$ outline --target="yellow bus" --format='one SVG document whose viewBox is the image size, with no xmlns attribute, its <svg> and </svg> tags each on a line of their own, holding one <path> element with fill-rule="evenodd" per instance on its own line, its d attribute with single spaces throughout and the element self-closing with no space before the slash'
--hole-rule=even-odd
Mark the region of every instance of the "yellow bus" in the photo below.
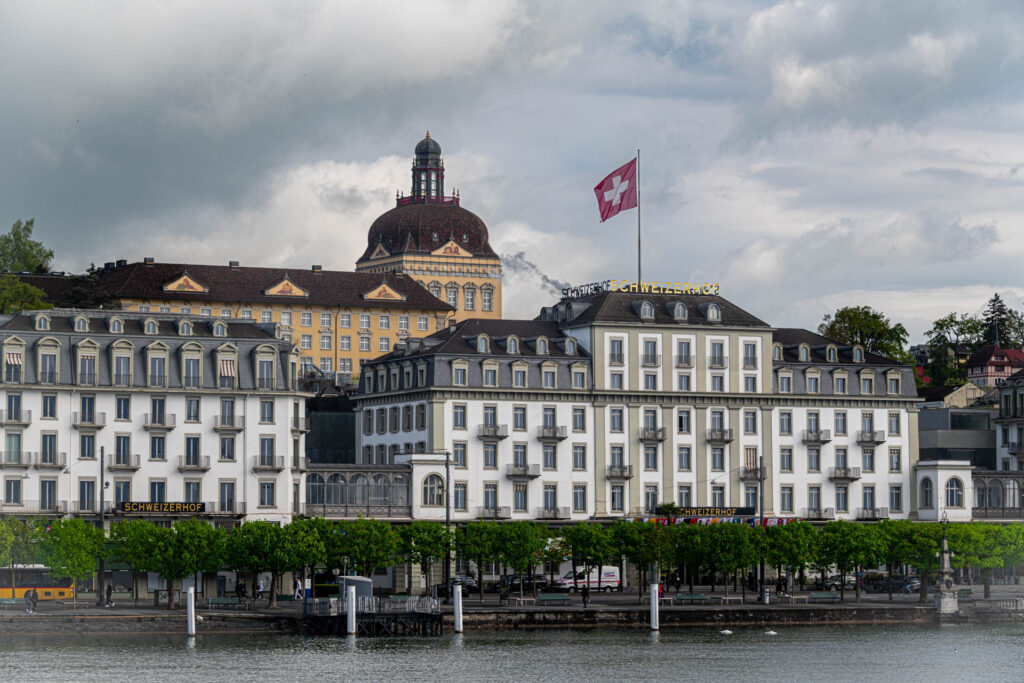
<svg viewBox="0 0 1024 683">
<path fill-rule="evenodd" d="M 52 576 L 48 568 L 41 565 L 16 565 L 13 571 L 14 589 L 11 584 L 12 574 L 10 567 L 0 567 L 0 598 L 16 598 L 23 599 L 28 590 L 33 589 L 37 591 L 39 600 L 71 599 L 74 595 L 73 579 L 57 579 Z"/>
</svg>

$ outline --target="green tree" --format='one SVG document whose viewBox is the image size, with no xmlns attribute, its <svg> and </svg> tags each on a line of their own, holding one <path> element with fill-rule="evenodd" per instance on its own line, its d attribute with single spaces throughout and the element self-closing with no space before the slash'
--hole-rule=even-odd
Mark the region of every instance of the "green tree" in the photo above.
<svg viewBox="0 0 1024 683">
<path fill-rule="evenodd" d="M 891 579 L 897 566 L 911 563 L 914 556 L 914 536 L 916 523 L 909 520 L 887 519 L 879 522 L 876 529 L 880 557 L 886 565 L 888 575 Z M 893 601 L 892 580 L 887 582 L 889 587 L 889 599 Z"/>
<path fill-rule="evenodd" d="M 844 344 L 855 344 L 863 346 L 866 350 L 902 363 L 908 363 L 913 361 L 906 349 L 909 334 L 902 324 L 891 322 L 884 314 L 866 306 L 851 306 L 838 309 L 834 314 L 826 314 L 818 328 L 818 333 Z"/>
<path fill-rule="evenodd" d="M 843 520 L 836 520 L 826 524 L 821 533 L 819 549 L 820 561 L 824 564 L 835 564 L 840 574 L 840 599 L 845 601 L 845 578 L 852 570 L 855 576 L 861 568 L 878 565 L 883 551 L 874 527 Z M 855 601 L 860 601 L 861 582 L 856 580 L 856 588 Z"/>
<path fill-rule="evenodd" d="M 23 282 L 15 275 L 0 275 L 0 314 L 8 314 L 28 310 L 43 310 L 53 307 L 44 300 L 46 296 L 45 291 Z"/>
<path fill-rule="evenodd" d="M 638 591 L 638 604 L 642 599 L 644 592 L 642 586 L 648 583 L 645 579 L 650 568 L 659 572 L 673 560 L 675 555 L 675 546 L 672 532 L 669 527 L 654 521 L 638 522 L 618 521 L 610 527 L 609 532 L 612 541 L 611 546 L 615 555 L 623 556 L 639 569 L 641 574 L 641 586 Z M 651 580 L 659 579 L 659 576 L 653 576 Z"/>
<path fill-rule="evenodd" d="M 114 545 L 113 554 L 116 559 L 129 565 L 133 573 L 133 591 L 136 606 L 138 602 L 138 576 L 140 572 L 157 571 L 156 556 L 159 548 L 155 530 L 156 526 L 148 520 L 137 519 L 121 521 L 111 527 L 111 539 Z"/>
<path fill-rule="evenodd" d="M 982 319 L 984 327 L 982 338 L 982 344 L 993 344 L 997 343 L 1004 348 L 1019 348 L 1024 336 L 1024 319 L 1019 312 L 1008 307 L 997 292 L 995 293 L 988 303 Z"/>
<path fill-rule="evenodd" d="M 342 557 L 349 557 L 349 565 L 362 575 L 369 577 L 376 568 L 394 565 L 399 540 L 398 536 L 389 523 L 380 520 L 359 518 L 360 519 L 342 521 L 336 525 L 327 542 L 327 557 L 334 567 L 342 567 Z"/>
<path fill-rule="evenodd" d="M 976 567 L 981 569 L 985 598 L 991 598 L 991 589 L 992 569 L 1002 567 L 1004 557 L 1008 554 L 1002 543 L 1010 537 L 1001 533 L 997 525 L 976 522 L 961 524 L 952 524 L 947 527 L 948 546 L 953 552 L 952 564 L 953 568 Z"/>
<path fill-rule="evenodd" d="M 460 556 L 473 561 L 476 567 L 480 602 L 483 603 L 483 568 L 498 555 L 499 526 L 496 522 L 490 521 L 469 522 L 457 539 L 457 550 Z"/>
<path fill-rule="evenodd" d="M 972 352 L 981 344 L 984 328 L 983 322 L 977 318 L 963 313 L 952 312 L 934 321 L 932 326 L 926 333 L 926 337 L 929 354 L 929 363 L 927 367 L 927 374 L 936 386 L 959 386 L 967 381 L 966 368 L 958 361 L 958 349 L 964 345 Z"/>
<path fill-rule="evenodd" d="M 930 577 L 939 566 L 938 554 L 941 547 L 941 528 L 939 524 L 917 522 L 911 527 L 909 536 L 905 539 L 906 549 L 906 557 L 905 562 L 917 570 L 921 578 L 921 589 L 919 601 L 923 604 L 927 601 L 928 587 L 931 581 Z"/>
<path fill-rule="evenodd" d="M 819 532 L 813 525 L 802 521 L 798 521 L 766 528 L 766 561 L 769 566 L 784 568 L 791 574 L 796 571 L 802 579 L 805 570 L 816 558 Z"/>
<path fill-rule="evenodd" d="M 547 529 L 543 525 L 528 521 L 517 521 L 500 525 L 499 540 L 500 556 L 505 563 L 516 571 L 520 576 L 519 586 L 522 597 L 526 577 L 534 574 L 533 569 L 537 563 L 539 554 L 544 550 L 548 539 Z M 536 581 L 533 588 L 536 590 Z"/>
<path fill-rule="evenodd" d="M 95 572 L 97 560 L 103 551 L 104 535 L 101 530 L 79 518 L 56 520 L 50 523 L 49 528 L 40 535 L 40 548 L 44 563 L 50 570 L 52 576 L 57 579 L 69 579 L 80 581 L 90 577 Z M 78 602 L 75 596 L 73 603 Z"/>
<path fill-rule="evenodd" d="M 400 543 L 399 547 L 400 553 L 408 558 L 410 562 L 420 566 L 422 576 L 426 578 L 428 587 L 430 583 L 432 566 L 445 559 L 452 546 L 452 538 L 451 531 L 442 523 L 426 520 L 417 520 L 408 525 L 401 528 L 399 532 Z"/>
<path fill-rule="evenodd" d="M 48 273 L 54 255 L 52 250 L 47 249 L 41 242 L 32 239 L 34 224 L 34 218 L 24 222 L 18 220 L 13 224 L 10 232 L 0 236 L 0 271 L 15 272 Z"/>
<path fill-rule="evenodd" d="M 723 572 L 725 594 L 728 595 L 728 576 L 734 573 L 752 566 L 758 562 L 764 549 L 764 528 L 735 523 L 721 523 L 708 526 L 706 531 L 707 561 L 711 569 Z"/>
<path fill-rule="evenodd" d="M 173 609 L 175 605 L 174 596 L 175 582 L 204 571 L 215 571 L 220 568 L 225 552 L 224 532 L 216 529 L 208 522 L 196 518 L 174 522 L 171 527 L 155 527 L 151 539 L 154 544 L 154 570 L 168 582 L 168 609 Z M 245 522 L 242 526 L 253 524 L 270 524 L 264 523 Z"/>
<path fill-rule="evenodd" d="M 693 594 L 695 577 L 705 563 L 706 532 L 707 526 L 698 524 L 679 524 L 670 527 L 670 541 L 673 555 L 672 560 L 676 563 L 680 578 L 684 565 L 687 569 L 687 574 L 689 578 L 689 590 Z"/>
<path fill-rule="evenodd" d="M 612 546 L 608 531 L 601 524 L 582 522 L 562 529 L 563 545 L 570 555 L 574 580 L 574 590 L 578 590 L 577 567 L 582 565 L 588 578 L 593 567 L 601 568 L 606 560 L 611 554 Z M 601 576 L 604 572 L 598 571 L 598 591 L 601 587 Z"/>
</svg>

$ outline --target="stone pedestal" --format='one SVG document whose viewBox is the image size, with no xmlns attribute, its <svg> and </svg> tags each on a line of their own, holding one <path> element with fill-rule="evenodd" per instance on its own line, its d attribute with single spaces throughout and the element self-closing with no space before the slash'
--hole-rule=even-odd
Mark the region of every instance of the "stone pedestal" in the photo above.
<svg viewBox="0 0 1024 683">
<path fill-rule="evenodd" d="M 950 555 L 944 530 L 943 532 L 940 563 L 940 576 L 936 601 L 937 613 L 941 616 L 959 614 L 958 595 L 953 582 Z"/>
</svg>

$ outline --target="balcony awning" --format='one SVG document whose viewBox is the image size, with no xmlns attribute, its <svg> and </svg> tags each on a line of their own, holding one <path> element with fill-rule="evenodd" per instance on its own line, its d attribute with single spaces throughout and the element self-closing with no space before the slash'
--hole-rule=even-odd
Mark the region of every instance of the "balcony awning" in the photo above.
<svg viewBox="0 0 1024 683">
<path fill-rule="evenodd" d="M 220 372 L 221 376 L 231 377 L 235 377 L 235 359 L 220 359 Z"/>
<path fill-rule="evenodd" d="M 9 365 L 22 365 L 22 356 L 20 352 L 6 352 L 6 363 Z"/>
</svg>

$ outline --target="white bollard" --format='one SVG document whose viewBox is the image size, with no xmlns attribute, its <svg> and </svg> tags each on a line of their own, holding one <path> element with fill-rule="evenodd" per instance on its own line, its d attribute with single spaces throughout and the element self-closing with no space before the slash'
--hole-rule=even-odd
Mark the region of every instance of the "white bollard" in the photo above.
<svg viewBox="0 0 1024 683">
<path fill-rule="evenodd" d="M 454 628 L 454 633 L 459 634 L 463 632 L 462 595 L 462 584 L 458 584 L 454 586 L 454 610 L 453 614 Z"/>
<path fill-rule="evenodd" d="M 189 637 L 194 637 L 196 634 L 195 607 L 195 591 L 194 587 L 189 587 L 187 590 L 187 632 Z"/>
<path fill-rule="evenodd" d="M 659 631 L 659 609 L 660 605 L 659 594 L 659 585 L 655 583 L 651 583 L 649 588 L 650 592 L 650 627 L 652 631 Z"/>
<path fill-rule="evenodd" d="M 350 584 L 347 588 L 346 606 L 347 608 L 347 635 L 352 636 L 356 636 L 356 587 Z"/>
</svg>

